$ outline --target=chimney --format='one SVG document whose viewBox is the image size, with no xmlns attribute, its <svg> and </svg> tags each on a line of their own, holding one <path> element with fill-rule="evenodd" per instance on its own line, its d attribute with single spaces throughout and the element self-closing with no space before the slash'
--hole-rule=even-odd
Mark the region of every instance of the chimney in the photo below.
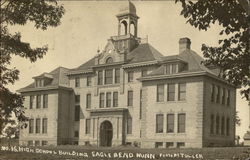
<svg viewBox="0 0 250 160">
<path fill-rule="evenodd" d="M 186 50 L 186 49 L 190 49 L 191 43 L 190 39 L 186 37 L 184 38 L 180 38 L 179 43 L 179 54 Z"/>
</svg>

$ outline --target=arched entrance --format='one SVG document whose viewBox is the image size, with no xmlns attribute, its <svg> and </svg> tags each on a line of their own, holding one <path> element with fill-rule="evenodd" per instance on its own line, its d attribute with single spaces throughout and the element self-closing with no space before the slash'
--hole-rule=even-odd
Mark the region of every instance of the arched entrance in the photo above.
<svg viewBox="0 0 250 160">
<path fill-rule="evenodd" d="M 101 123 L 100 130 L 100 146 L 104 146 L 108 147 L 112 146 L 113 130 L 113 128 L 111 122 L 107 121 L 105 121 Z"/>
</svg>

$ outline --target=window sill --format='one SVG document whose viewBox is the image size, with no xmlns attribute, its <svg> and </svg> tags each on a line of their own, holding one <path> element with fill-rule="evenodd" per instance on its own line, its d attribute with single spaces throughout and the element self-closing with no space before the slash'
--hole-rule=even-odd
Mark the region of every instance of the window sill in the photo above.
<svg viewBox="0 0 250 160">
<path fill-rule="evenodd" d="M 112 87 L 119 87 L 121 85 L 118 83 L 114 83 L 116 84 L 110 84 L 96 85 L 96 86 L 101 88 Z"/>
<path fill-rule="evenodd" d="M 184 102 L 184 100 L 182 101 L 164 101 L 158 102 L 156 101 L 157 104 L 172 103 L 187 103 L 186 99 Z"/>
<path fill-rule="evenodd" d="M 230 136 L 231 135 L 225 135 L 227 134 L 223 135 L 219 134 L 220 135 L 216 134 L 208 134 L 212 137 L 225 137 L 226 138 Z"/>
<path fill-rule="evenodd" d="M 155 133 L 155 135 L 168 135 L 175 136 L 182 135 L 186 135 L 186 133 L 179 133 L 173 132 L 171 133 Z"/>
</svg>

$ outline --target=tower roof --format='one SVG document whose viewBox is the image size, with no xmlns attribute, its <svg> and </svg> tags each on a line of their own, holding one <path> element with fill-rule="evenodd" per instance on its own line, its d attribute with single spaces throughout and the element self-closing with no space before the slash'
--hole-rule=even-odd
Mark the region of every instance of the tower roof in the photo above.
<svg viewBox="0 0 250 160">
<path fill-rule="evenodd" d="M 120 13 L 116 16 L 126 15 L 127 14 L 131 14 L 136 16 L 136 8 L 134 4 L 130 1 L 129 0 L 124 2 L 123 3 L 123 4 L 120 9 L 119 12 Z"/>
</svg>

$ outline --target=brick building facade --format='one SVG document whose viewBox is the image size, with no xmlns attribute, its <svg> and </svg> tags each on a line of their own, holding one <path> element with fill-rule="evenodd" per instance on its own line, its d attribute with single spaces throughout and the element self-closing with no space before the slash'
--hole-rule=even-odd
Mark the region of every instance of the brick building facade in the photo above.
<svg viewBox="0 0 250 160">
<path fill-rule="evenodd" d="M 118 21 L 118 35 L 110 37 L 103 51 L 98 51 L 97 55 L 85 63 L 76 68 L 70 69 L 60 67 L 50 72 L 34 77 L 34 83 L 19 90 L 25 98 L 26 114 L 30 119 L 27 129 L 21 130 L 20 137 L 20 144 L 27 145 L 43 145 L 52 144 L 57 145 L 70 144 L 104 146 L 134 145 L 146 148 L 196 147 L 217 146 L 229 146 L 234 144 L 235 130 L 234 120 L 236 109 L 236 88 L 217 76 L 220 70 L 212 66 L 205 66 L 201 63 L 202 59 L 198 54 L 191 50 L 191 39 L 182 37 L 179 42 L 179 53 L 172 56 L 164 56 L 148 43 L 144 43 L 137 35 L 139 17 L 137 16 L 135 7 L 131 2 L 127 3 L 116 16 Z"/>
</svg>

